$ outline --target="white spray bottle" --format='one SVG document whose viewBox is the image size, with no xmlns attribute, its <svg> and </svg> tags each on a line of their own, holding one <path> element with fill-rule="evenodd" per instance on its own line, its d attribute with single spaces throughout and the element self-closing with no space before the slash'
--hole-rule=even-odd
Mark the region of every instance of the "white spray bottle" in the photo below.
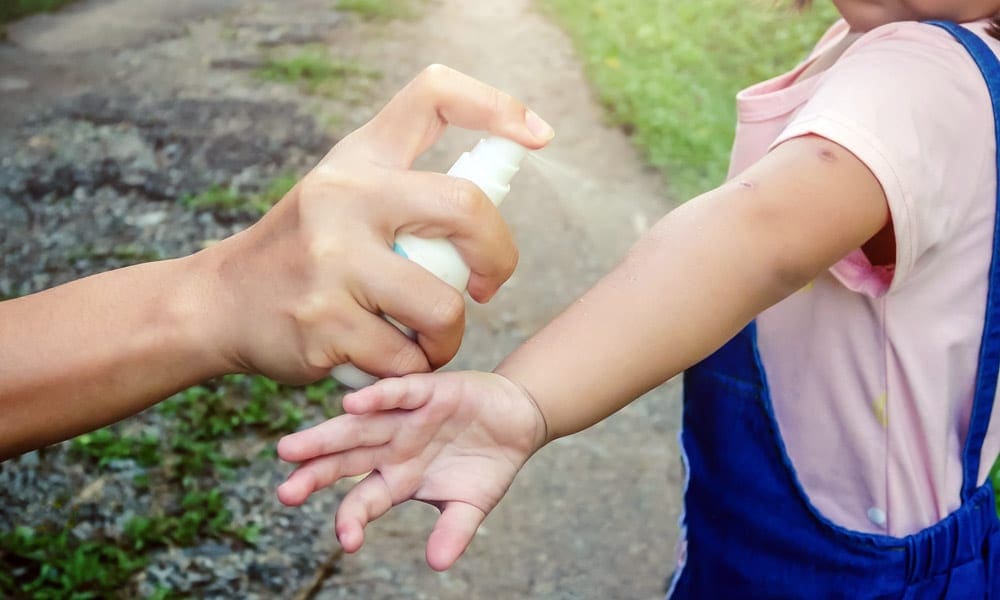
<svg viewBox="0 0 1000 600">
<path fill-rule="evenodd" d="M 530 150 L 515 142 L 495 135 L 482 140 L 469 152 L 464 153 L 448 171 L 448 175 L 466 179 L 477 185 L 495 205 L 499 206 L 510 190 L 509 183 L 519 169 L 520 163 Z M 399 254 L 415 262 L 461 292 L 465 292 L 471 271 L 453 244 L 445 238 L 429 239 L 403 233 L 395 239 L 394 250 Z M 330 375 L 347 386 L 357 390 L 370 385 L 378 379 L 349 363 L 335 366 Z M 393 320 L 388 320 L 411 338 L 413 331 Z"/>
</svg>

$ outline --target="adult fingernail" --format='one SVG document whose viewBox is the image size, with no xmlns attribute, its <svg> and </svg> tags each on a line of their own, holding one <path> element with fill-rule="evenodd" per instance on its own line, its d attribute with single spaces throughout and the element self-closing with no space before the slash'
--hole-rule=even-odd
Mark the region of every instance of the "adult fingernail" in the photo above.
<svg viewBox="0 0 1000 600">
<path fill-rule="evenodd" d="M 525 122 L 529 130 L 539 141 L 548 141 L 554 138 L 555 134 L 554 129 L 546 122 L 531 110 L 526 110 Z"/>
</svg>

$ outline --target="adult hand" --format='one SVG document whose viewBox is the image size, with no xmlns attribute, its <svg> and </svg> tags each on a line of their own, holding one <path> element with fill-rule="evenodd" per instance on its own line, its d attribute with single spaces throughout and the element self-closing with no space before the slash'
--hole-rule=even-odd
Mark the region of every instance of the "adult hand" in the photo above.
<svg viewBox="0 0 1000 600">
<path fill-rule="evenodd" d="M 137 265 L 96 275 L 0 304 L 0 460 L 114 422 L 207 378 L 231 372 L 258 372 L 288 383 L 303 383 L 325 377 L 333 366 L 349 361 L 371 374 L 386 376 L 427 370 L 447 362 L 458 349 L 464 324 L 464 303 L 460 294 L 417 265 L 394 254 L 390 246 L 399 233 L 451 238 L 471 268 L 470 293 L 478 301 L 488 300 L 511 273 L 518 257 L 508 231 L 494 207 L 472 183 L 443 175 L 409 171 L 412 161 L 438 138 L 448 124 L 491 131 L 534 149 L 552 138 L 552 130 L 512 97 L 445 67 L 432 66 L 402 90 L 374 119 L 342 141 L 258 223 L 241 233 L 192 256 Z M 415 342 L 378 316 L 384 313 L 419 332 Z"/>
<path fill-rule="evenodd" d="M 430 370 L 448 362 L 458 350 L 464 328 L 464 300 L 461 294 L 416 264 L 395 254 L 391 249 L 396 235 L 407 233 L 430 238 L 449 237 L 472 270 L 468 290 L 473 299 L 485 303 L 516 268 L 517 251 L 507 227 L 494 206 L 474 183 L 440 174 L 409 171 L 414 160 L 441 136 L 448 124 L 491 132 L 535 149 L 544 145 L 555 135 L 550 127 L 511 96 L 448 68 L 436 65 L 427 68 L 391 100 L 371 121 L 341 141 L 282 201 L 254 226 L 203 253 L 201 259 L 214 274 L 210 301 L 214 306 L 206 325 L 234 370 L 262 373 L 286 382 L 308 382 L 326 375 L 334 365 L 349 362 L 374 375 L 389 376 Z M 378 315 L 387 314 L 418 333 L 412 341 Z"/>
</svg>

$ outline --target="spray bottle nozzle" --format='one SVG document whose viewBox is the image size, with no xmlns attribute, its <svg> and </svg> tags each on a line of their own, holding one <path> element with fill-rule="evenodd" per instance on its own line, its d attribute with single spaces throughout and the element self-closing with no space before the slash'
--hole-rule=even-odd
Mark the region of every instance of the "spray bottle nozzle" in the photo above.
<svg viewBox="0 0 1000 600">
<path fill-rule="evenodd" d="M 470 151 L 463 154 L 448 172 L 448 175 L 467 179 L 478 185 L 496 206 L 501 203 L 509 191 L 509 183 L 518 171 L 521 161 L 527 156 L 529 149 L 511 140 L 497 136 L 491 136 L 482 140 Z"/>
</svg>

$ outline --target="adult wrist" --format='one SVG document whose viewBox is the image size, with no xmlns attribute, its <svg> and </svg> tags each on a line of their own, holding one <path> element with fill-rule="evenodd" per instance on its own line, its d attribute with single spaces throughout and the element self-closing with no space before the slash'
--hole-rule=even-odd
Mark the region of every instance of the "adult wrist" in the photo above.
<svg viewBox="0 0 1000 600">
<path fill-rule="evenodd" d="M 206 250 L 186 257 L 166 261 L 173 275 L 166 280 L 172 282 L 165 287 L 164 308 L 161 316 L 166 327 L 173 331 L 179 351 L 197 365 L 202 379 L 244 371 L 231 340 L 231 328 L 227 326 L 235 308 L 219 278 L 218 263 L 214 254 Z"/>
</svg>

